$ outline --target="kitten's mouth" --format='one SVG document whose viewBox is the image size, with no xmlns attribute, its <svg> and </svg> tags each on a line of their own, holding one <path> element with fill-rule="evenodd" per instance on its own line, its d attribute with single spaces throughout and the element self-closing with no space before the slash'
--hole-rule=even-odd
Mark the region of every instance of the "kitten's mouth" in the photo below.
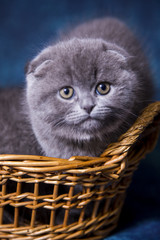
<svg viewBox="0 0 160 240">
<path fill-rule="evenodd" d="M 89 122 L 94 120 L 96 119 L 92 118 L 89 114 L 89 116 L 85 118 L 82 122 L 82 123 L 85 122 Z"/>
<path fill-rule="evenodd" d="M 97 128 L 99 124 L 98 123 L 99 121 L 97 119 L 93 118 L 90 116 L 87 117 L 87 118 L 80 122 L 80 125 L 85 129 L 89 130 L 90 129 Z"/>
<path fill-rule="evenodd" d="M 93 119 L 90 115 L 83 121 L 92 120 L 93 120 Z"/>
</svg>

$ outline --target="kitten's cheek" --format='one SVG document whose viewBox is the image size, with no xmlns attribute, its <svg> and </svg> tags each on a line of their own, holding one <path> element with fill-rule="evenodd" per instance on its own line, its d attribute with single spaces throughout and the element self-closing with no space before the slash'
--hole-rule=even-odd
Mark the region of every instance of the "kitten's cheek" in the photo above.
<svg viewBox="0 0 160 240">
<path fill-rule="evenodd" d="M 74 125 L 79 123 L 79 119 L 76 118 L 72 116 L 66 116 L 65 119 L 66 124 L 70 126 Z"/>
</svg>

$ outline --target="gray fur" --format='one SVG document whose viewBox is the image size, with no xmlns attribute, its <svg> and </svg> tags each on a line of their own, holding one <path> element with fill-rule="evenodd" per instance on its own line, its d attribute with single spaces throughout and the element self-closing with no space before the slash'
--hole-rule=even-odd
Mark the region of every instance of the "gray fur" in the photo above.
<svg viewBox="0 0 160 240">
<path fill-rule="evenodd" d="M 98 155 L 106 148 L 109 143 L 116 140 L 118 136 L 129 128 L 139 113 L 146 104 L 146 100 L 150 99 L 152 92 L 152 82 L 147 61 L 143 54 L 139 44 L 133 35 L 124 24 L 115 19 L 109 18 L 96 20 L 86 24 L 83 24 L 72 31 L 59 42 L 44 49 L 28 66 L 27 79 L 27 102 L 29 110 L 29 115 L 34 133 L 45 154 L 49 156 L 68 158 L 73 155 Z M 95 94 L 95 88 L 99 82 L 109 82 L 111 86 L 109 93 L 102 96 Z M 59 96 L 59 90 L 66 86 L 70 86 L 74 88 L 75 94 L 71 99 L 65 100 Z M 89 115 L 86 109 L 93 108 Z M 90 120 L 86 119 L 90 116 Z"/>
<path fill-rule="evenodd" d="M 23 154 L 42 154 L 54 157 L 68 158 L 74 155 L 84 155 L 95 156 L 101 154 L 108 144 L 117 140 L 121 133 L 127 130 L 135 120 L 140 111 L 146 106 L 152 95 L 152 81 L 148 64 L 144 56 L 139 44 L 133 35 L 124 24 L 115 19 L 110 18 L 106 18 L 80 25 L 62 39 L 56 44 L 49 46 L 41 52 L 28 64 L 26 76 L 27 82 L 25 90 L 15 89 L 0 90 L 0 108 L 1 112 L 0 121 L 0 153 Z M 59 91 L 66 86 L 70 86 L 74 89 L 75 93 L 71 99 L 66 100 L 61 97 Z M 100 95 L 96 93 L 96 85 L 101 82 L 106 82 L 110 84 L 110 91 L 105 95 Z M 4 222 L 12 222 L 11 214 L 6 211 Z M 40 191 L 49 193 L 53 191 L 45 186 L 41 186 Z M 48 221 L 48 215 L 41 213 L 38 218 Z M 63 213 L 60 210 L 56 221 L 61 221 Z M 23 218 L 27 219 L 27 213 L 21 212 Z M 63 192 L 67 191 L 66 187 L 61 186 Z M 76 190 L 81 191 L 80 187 L 76 186 Z M 8 188 L 12 189 L 12 185 L 8 184 Z M 76 210 L 72 217 L 77 215 Z M 87 212 L 89 213 L 92 207 Z"/>
<path fill-rule="evenodd" d="M 23 104 L 23 90 L 19 88 L 12 88 L 8 89 L 0 89 L 0 139 L 1 137 L 0 144 L 0 154 L 39 154 L 41 153 L 41 149 L 39 145 L 38 146 L 37 141 L 32 130 L 31 124 L 29 122 L 27 118 L 26 111 Z"/>
<path fill-rule="evenodd" d="M 26 76 L 27 82 L 24 94 L 20 94 L 19 90 L 4 90 L 0 92 L 0 106 L 1 112 L 0 125 L 2 126 L 0 152 L 5 153 L 28 154 L 42 154 L 54 157 L 68 158 L 74 155 L 87 155 L 92 156 L 101 154 L 108 144 L 117 140 L 120 134 L 127 130 L 135 120 L 136 117 L 146 105 L 152 94 L 152 81 L 149 70 L 148 64 L 145 58 L 138 42 L 128 28 L 121 21 L 111 18 L 106 18 L 89 22 L 81 25 L 70 32 L 57 43 L 49 46 L 41 52 L 29 63 Z M 103 96 L 96 94 L 95 90 L 98 82 L 106 82 L 110 83 L 110 89 L 109 93 Z M 70 86 L 74 88 L 75 94 L 71 99 L 67 100 L 60 97 L 59 90 L 65 86 Z M 88 109 L 93 110 L 88 114 Z M 87 120 L 90 115 L 91 118 Z"/>
</svg>

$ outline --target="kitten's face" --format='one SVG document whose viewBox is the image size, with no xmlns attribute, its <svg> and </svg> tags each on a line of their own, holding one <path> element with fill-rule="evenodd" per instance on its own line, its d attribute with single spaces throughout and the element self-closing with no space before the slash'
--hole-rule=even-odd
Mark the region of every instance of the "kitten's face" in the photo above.
<svg viewBox="0 0 160 240">
<path fill-rule="evenodd" d="M 38 139 L 42 138 L 47 139 L 57 136 L 71 140 L 73 139 L 84 140 L 97 137 L 101 138 L 101 135 L 106 135 L 117 129 L 127 119 L 128 113 L 127 111 L 132 111 L 132 107 L 135 100 L 135 95 L 133 85 L 138 84 L 136 80 L 136 76 L 130 68 L 128 62 L 129 57 L 125 51 L 113 45 L 107 43 L 101 40 L 86 40 L 74 39 L 64 43 L 60 43 L 53 47 L 49 47 L 43 51 L 30 63 L 27 76 L 27 99 L 30 111 L 30 115 L 34 131 Z M 126 111 L 122 111 L 125 107 Z"/>
</svg>

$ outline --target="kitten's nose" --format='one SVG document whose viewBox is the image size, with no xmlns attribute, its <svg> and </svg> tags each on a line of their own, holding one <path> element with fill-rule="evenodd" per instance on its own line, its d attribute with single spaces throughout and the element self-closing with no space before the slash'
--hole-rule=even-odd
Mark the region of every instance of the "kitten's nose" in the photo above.
<svg viewBox="0 0 160 240">
<path fill-rule="evenodd" d="M 80 107 L 84 110 L 85 110 L 89 115 L 95 106 L 95 104 L 94 99 L 86 94 L 87 95 L 84 94 L 81 99 L 80 102 Z"/>
<path fill-rule="evenodd" d="M 87 105 L 83 107 L 84 110 L 89 114 L 90 114 L 95 105 Z"/>
</svg>

